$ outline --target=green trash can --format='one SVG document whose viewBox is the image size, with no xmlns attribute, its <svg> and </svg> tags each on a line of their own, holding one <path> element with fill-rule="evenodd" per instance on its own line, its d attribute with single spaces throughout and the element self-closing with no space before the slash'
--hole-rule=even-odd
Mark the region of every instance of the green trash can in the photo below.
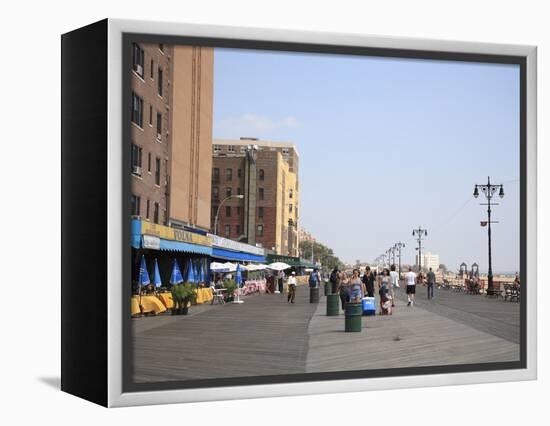
<svg viewBox="0 0 550 426">
<path fill-rule="evenodd" d="M 324 295 L 327 296 L 331 294 L 331 283 L 327 282 L 325 282 L 324 285 Z"/>
<path fill-rule="evenodd" d="M 328 294 L 327 296 L 326 309 L 326 315 L 329 316 L 337 316 L 339 315 L 340 299 L 338 294 Z"/>
<path fill-rule="evenodd" d="M 310 287 L 310 303 L 318 303 L 319 301 L 319 287 Z"/>
<path fill-rule="evenodd" d="M 362 328 L 362 303 L 346 303 L 345 308 L 345 332 L 361 332 Z"/>
</svg>

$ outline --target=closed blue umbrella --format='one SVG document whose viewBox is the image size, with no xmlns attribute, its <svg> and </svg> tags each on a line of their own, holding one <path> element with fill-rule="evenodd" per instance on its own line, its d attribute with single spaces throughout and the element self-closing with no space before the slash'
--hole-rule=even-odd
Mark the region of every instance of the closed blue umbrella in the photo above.
<svg viewBox="0 0 550 426">
<path fill-rule="evenodd" d="M 175 258 L 174 260 L 173 267 L 171 276 L 170 280 L 170 284 L 175 285 L 173 284 L 178 284 L 184 281 L 183 278 L 181 271 L 177 262 Z"/>
<path fill-rule="evenodd" d="M 138 281 L 140 286 L 150 284 L 150 280 L 144 255 L 142 255 L 139 273 L 139 276 Z"/>
<path fill-rule="evenodd" d="M 192 282 L 194 283 L 196 281 L 194 267 L 192 261 L 190 260 L 189 262 L 187 276 L 187 282 Z"/>
<path fill-rule="evenodd" d="M 155 257 L 154 272 L 154 277 L 153 282 L 156 288 L 157 287 L 158 288 L 162 286 L 162 283 L 159 270 L 158 263 L 157 259 Z"/>
<path fill-rule="evenodd" d="M 240 264 L 237 264 L 236 269 L 236 274 L 235 281 L 240 288 L 242 281 L 242 276 Z"/>
<path fill-rule="evenodd" d="M 236 284 L 239 289 L 237 293 L 237 300 L 234 301 L 234 303 L 243 303 L 243 302 L 240 298 L 241 291 L 240 289 L 242 285 L 242 277 L 241 268 L 240 264 L 237 264 L 236 268 L 235 279 Z"/>
</svg>

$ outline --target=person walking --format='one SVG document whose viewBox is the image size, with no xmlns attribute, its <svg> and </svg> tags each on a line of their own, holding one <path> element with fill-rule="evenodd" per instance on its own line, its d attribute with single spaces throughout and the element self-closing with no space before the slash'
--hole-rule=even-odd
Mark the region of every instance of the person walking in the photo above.
<svg viewBox="0 0 550 426">
<path fill-rule="evenodd" d="M 366 266 L 365 272 L 363 276 L 362 281 L 365 286 L 365 290 L 368 297 L 374 297 L 374 282 L 375 278 L 373 273 L 370 268 L 370 266 Z"/>
<path fill-rule="evenodd" d="M 308 283 L 310 288 L 315 288 L 319 286 L 320 284 L 320 276 L 319 272 L 315 269 L 314 268 L 309 277 Z"/>
<path fill-rule="evenodd" d="M 296 273 L 293 271 L 289 277 L 287 281 L 288 293 L 287 302 L 293 303 L 295 302 L 296 286 L 297 281 L 296 280 Z"/>
<path fill-rule="evenodd" d="M 349 303 L 349 279 L 346 273 L 347 272 L 342 271 L 340 274 L 339 282 L 338 286 L 338 290 L 341 302 L 342 308 L 342 310 L 345 310 L 345 306 L 348 301 Z"/>
<path fill-rule="evenodd" d="M 379 279 L 378 283 L 379 287 L 380 303 L 380 314 L 391 314 L 391 307 L 394 307 L 393 300 L 393 296 L 394 295 L 390 296 L 392 289 L 391 279 L 389 271 L 387 268 L 384 268 L 381 275 L 379 275 Z"/>
<path fill-rule="evenodd" d="M 352 303 L 360 303 L 362 298 L 365 293 L 365 287 L 360 278 L 358 269 L 354 269 L 351 278 L 349 282 L 350 293 L 349 300 Z"/>
<path fill-rule="evenodd" d="M 277 289 L 279 293 L 283 293 L 283 289 L 284 283 L 285 274 L 283 270 L 282 270 L 278 272 L 278 289 Z"/>
<path fill-rule="evenodd" d="M 406 288 L 406 292 L 408 300 L 408 302 L 407 306 L 413 306 L 416 290 L 417 275 L 413 272 L 411 267 L 409 267 L 405 278 L 407 286 Z"/>
<path fill-rule="evenodd" d="M 435 274 L 432 269 L 431 267 L 430 267 L 426 277 L 427 281 L 427 295 L 428 299 L 432 299 L 434 296 L 434 289 L 436 278 Z"/>
</svg>

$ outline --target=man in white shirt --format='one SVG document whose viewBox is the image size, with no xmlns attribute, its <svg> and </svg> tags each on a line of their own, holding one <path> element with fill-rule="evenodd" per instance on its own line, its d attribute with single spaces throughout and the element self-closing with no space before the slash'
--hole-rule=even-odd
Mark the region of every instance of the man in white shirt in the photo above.
<svg viewBox="0 0 550 426">
<path fill-rule="evenodd" d="M 408 305 L 406 306 L 412 306 L 414 302 L 415 295 L 416 289 L 416 282 L 417 278 L 416 273 L 413 272 L 411 267 L 409 267 L 408 272 L 405 277 L 407 286 L 406 290 L 408 301 Z"/>
<path fill-rule="evenodd" d="M 296 290 L 296 284 L 297 282 L 295 272 L 292 272 L 287 281 L 288 291 L 288 293 L 287 302 L 294 303 L 295 296 Z"/>
</svg>

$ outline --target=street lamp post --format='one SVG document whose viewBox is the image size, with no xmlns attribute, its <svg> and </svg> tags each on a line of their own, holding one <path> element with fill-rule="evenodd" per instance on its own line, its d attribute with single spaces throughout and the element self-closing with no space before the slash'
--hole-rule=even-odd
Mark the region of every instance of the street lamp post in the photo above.
<svg viewBox="0 0 550 426">
<path fill-rule="evenodd" d="M 399 243 L 396 243 L 394 247 L 395 247 L 398 253 L 398 267 L 399 271 L 398 272 L 400 281 L 401 279 L 401 249 L 405 247 L 405 244 L 401 242 L 397 242 Z"/>
<path fill-rule="evenodd" d="M 217 209 L 215 217 L 214 228 L 214 234 L 218 236 L 218 221 L 219 213 L 220 209 L 224 203 L 228 200 L 232 198 L 244 199 L 244 195 L 240 194 L 241 195 L 231 195 L 222 200 Z"/>
<path fill-rule="evenodd" d="M 498 189 L 500 198 L 504 197 L 503 184 L 491 184 L 489 176 L 488 178 L 487 184 L 477 184 L 475 185 L 473 194 L 476 199 L 479 195 L 480 188 L 487 200 L 487 203 L 479 203 L 482 205 L 487 205 L 488 207 L 487 211 L 488 217 L 487 225 L 488 227 L 488 281 L 487 294 L 492 295 L 493 293 L 493 283 L 492 260 L 491 235 L 491 205 L 499 205 L 496 203 L 491 203 L 492 198 Z"/>
<path fill-rule="evenodd" d="M 412 231 L 412 235 L 417 237 L 418 247 L 418 259 L 419 273 L 423 272 L 422 271 L 421 266 L 422 268 L 422 260 L 421 256 L 422 244 L 422 238 L 427 236 L 427 229 L 422 229 L 419 225 L 419 228 Z"/>
</svg>

